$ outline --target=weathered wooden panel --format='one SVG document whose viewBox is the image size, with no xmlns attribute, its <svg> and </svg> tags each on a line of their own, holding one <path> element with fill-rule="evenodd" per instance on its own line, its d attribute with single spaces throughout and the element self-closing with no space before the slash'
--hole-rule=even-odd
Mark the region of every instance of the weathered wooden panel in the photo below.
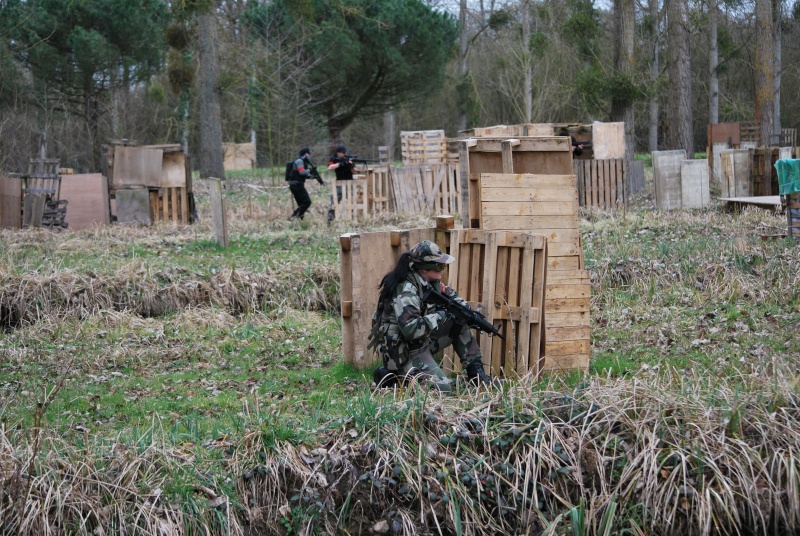
<svg viewBox="0 0 800 536">
<path fill-rule="evenodd" d="M 654 183 L 655 191 L 655 199 L 657 208 L 661 210 L 668 210 L 679 209 L 681 205 L 681 176 L 680 174 L 682 161 L 686 160 L 686 153 L 682 150 L 676 150 L 672 151 L 656 151 L 652 152 L 653 162 Z"/>
<path fill-rule="evenodd" d="M 683 209 L 692 209 L 705 208 L 709 206 L 710 202 L 708 167 L 706 160 L 684 160 L 681 164 L 681 204 Z"/>
<path fill-rule="evenodd" d="M 223 143 L 224 165 L 224 170 L 242 170 L 255 168 L 256 156 L 256 148 L 255 143 Z"/>
<path fill-rule="evenodd" d="M 119 189 L 134 186 L 161 187 L 162 175 L 163 150 L 155 148 L 116 146 L 114 150 L 113 165 L 113 189 Z"/>
<path fill-rule="evenodd" d="M 736 197 L 747 197 L 751 196 L 751 180 L 752 158 L 749 150 L 728 150 L 720 152 L 720 158 L 721 180 L 720 184 L 721 190 L 721 197 L 725 198 Z"/>
<path fill-rule="evenodd" d="M 22 225 L 22 179 L 18 177 L 0 177 L 0 228 L 20 229 Z"/>
<path fill-rule="evenodd" d="M 123 224 L 138 224 L 151 225 L 152 221 L 150 209 L 150 199 L 149 190 L 144 187 L 135 188 L 117 189 L 115 197 L 117 222 Z"/>
<path fill-rule="evenodd" d="M 574 270 L 570 271 L 548 271 L 545 299 L 545 325 L 546 329 L 545 362 L 544 372 L 558 372 L 576 369 L 588 370 L 590 358 L 590 301 L 591 289 L 589 272 L 585 270 Z"/>
<path fill-rule="evenodd" d="M 106 177 L 98 173 L 93 174 L 74 174 L 62 175 L 60 199 L 69 201 L 68 208 L 65 220 L 70 230 L 77 230 L 110 224 L 110 213 L 108 183 Z"/>
<path fill-rule="evenodd" d="M 612 123 L 596 123 L 592 124 L 592 148 L 595 159 L 603 160 L 610 159 L 623 159 L 626 157 L 625 150 L 625 137 L 624 132 L 625 126 L 623 122 L 616 122 Z"/>
</svg>

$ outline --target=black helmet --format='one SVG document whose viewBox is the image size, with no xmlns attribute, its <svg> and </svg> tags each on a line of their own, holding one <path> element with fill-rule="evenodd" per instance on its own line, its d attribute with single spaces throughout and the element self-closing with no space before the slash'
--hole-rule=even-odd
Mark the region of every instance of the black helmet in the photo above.
<svg viewBox="0 0 800 536">
<path fill-rule="evenodd" d="M 345 146 L 341 145 L 337 146 L 335 151 L 338 153 L 340 153 L 339 152 L 347 154 L 347 149 Z"/>
<path fill-rule="evenodd" d="M 307 154 L 311 155 L 310 154 L 311 152 L 309 148 L 307 147 L 303 147 L 305 148 L 300 149 L 299 154 L 300 157 L 302 157 Z"/>
</svg>

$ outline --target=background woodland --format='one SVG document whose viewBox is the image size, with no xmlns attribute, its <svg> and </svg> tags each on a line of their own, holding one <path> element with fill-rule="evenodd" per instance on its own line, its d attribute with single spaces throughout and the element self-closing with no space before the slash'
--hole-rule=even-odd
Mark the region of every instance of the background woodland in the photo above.
<svg viewBox="0 0 800 536">
<path fill-rule="evenodd" d="M 280 166 L 302 146 L 311 146 L 317 159 L 323 160 L 333 144 L 343 143 L 364 158 L 377 156 L 377 145 L 391 145 L 397 158 L 399 130 L 444 129 L 450 138 L 470 127 L 531 122 L 626 121 L 630 152 L 683 148 L 693 152 L 705 149 L 707 123 L 758 120 L 764 139 L 782 128 L 800 125 L 800 2 L 788 0 L 666 0 L 601 2 L 593 0 L 440 1 L 404 0 L 272 0 L 250 1 L 186 0 L 172 4 L 156 0 L 0 0 L 0 171 L 21 171 L 30 156 L 60 157 L 63 166 L 82 172 L 99 171 L 102 145 L 112 139 L 128 138 L 146 143 L 184 143 L 202 176 L 220 176 L 222 164 L 220 142 L 257 142 L 259 167 Z"/>
</svg>

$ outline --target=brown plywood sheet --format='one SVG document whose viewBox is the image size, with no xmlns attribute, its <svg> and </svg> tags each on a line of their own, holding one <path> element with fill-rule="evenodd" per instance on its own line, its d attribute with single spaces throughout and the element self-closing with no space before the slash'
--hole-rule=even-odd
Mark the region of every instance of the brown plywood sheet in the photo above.
<svg viewBox="0 0 800 536">
<path fill-rule="evenodd" d="M 62 175 L 60 198 L 69 201 L 65 219 L 69 229 L 74 230 L 84 229 L 99 225 L 110 225 L 109 200 L 109 195 L 106 177 L 99 173 L 93 174 L 82 174 Z"/>
<path fill-rule="evenodd" d="M 252 169 L 255 167 L 256 155 L 256 148 L 255 143 L 223 143 L 224 165 L 224 170 L 235 170 Z"/>
<path fill-rule="evenodd" d="M 130 147 L 116 146 L 114 154 L 114 161 L 113 188 L 118 189 L 131 186 L 144 186 L 156 188 L 161 187 L 162 177 L 163 150 L 149 147 Z"/>
<path fill-rule="evenodd" d="M 22 179 L 14 177 L 0 177 L 0 228 L 20 229 L 22 224 Z"/>
<path fill-rule="evenodd" d="M 187 185 L 187 174 L 185 154 L 181 151 L 163 152 L 161 183 L 161 187 L 176 188 L 174 187 L 185 188 Z"/>
</svg>

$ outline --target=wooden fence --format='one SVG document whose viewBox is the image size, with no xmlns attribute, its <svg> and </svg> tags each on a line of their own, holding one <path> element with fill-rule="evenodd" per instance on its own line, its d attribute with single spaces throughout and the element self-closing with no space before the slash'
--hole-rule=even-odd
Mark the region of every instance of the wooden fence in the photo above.
<svg viewBox="0 0 800 536">
<path fill-rule="evenodd" d="M 407 166 L 396 168 L 392 168 L 390 181 L 392 189 L 394 210 L 397 212 L 414 213 L 454 214 L 461 212 L 461 192 L 458 168 L 443 164 L 441 165 Z"/>
<path fill-rule="evenodd" d="M 623 207 L 630 195 L 644 189 L 644 163 L 640 161 L 629 161 L 622 159 L 610 159 L 594 160 L 574 160 L 574 170 L 577 184 L 579 205 L 585 207 L 610 210 Z"/>
</svg>

